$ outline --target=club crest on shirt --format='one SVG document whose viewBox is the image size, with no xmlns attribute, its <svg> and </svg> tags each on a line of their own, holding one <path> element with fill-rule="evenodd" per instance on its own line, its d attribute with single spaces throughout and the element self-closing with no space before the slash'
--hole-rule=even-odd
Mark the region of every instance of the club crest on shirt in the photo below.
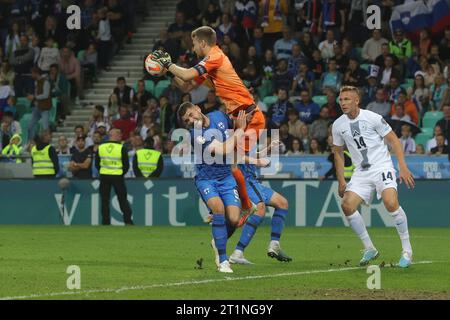
<svg viewBox="0 0 450 320">
<path fill-rule="evenodd" d="M 353 133 L 353 137 L 358 136 L 361 134 L 356 130 L 354 130 Z"/>
<path fill-rule="evenodd" d="M 218 125 L 219 128 L 223 130 L 225 129 L 225 126 L 223 122 L 219 122 Z"/>
</svg>

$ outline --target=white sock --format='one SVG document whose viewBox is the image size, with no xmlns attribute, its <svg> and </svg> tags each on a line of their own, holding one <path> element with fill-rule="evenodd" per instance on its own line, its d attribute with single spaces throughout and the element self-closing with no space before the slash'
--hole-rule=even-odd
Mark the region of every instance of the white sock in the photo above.
<svg viewBox="0 0 450 320">
<path fill-rule="evenodd" d="M 392 216 L 396 225 L 396 228 L 398 233 L 401 240 L 403 251 L 407 252 L 412 253 L 412 250 L 409 238 L 407 219 L 406 215 L 402 207 L 399 207 L 396 211 L 391 213 Z"/>
<path fill-rule="evenodd" d="M 374 246 L 372 242 L 368 233 L 362 217 L 358 211 L 357 209 L 352 215 L 346 217 L 350 225 L 355 232 L 361 240 L 366 250 L 369 249 L 374 249 Z"/>
</svg>

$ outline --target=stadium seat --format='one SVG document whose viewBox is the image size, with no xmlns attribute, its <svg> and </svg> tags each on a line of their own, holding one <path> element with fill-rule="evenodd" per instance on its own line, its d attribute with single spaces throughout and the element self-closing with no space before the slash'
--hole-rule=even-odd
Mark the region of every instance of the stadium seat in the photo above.
<svg viewBox="0 0 450 320">
<path fill-rule="evenodd" d="M 272 94 L 272 83 L 270 80 L 264 79 L 262 82 L 262 83 L 257 89 L 258 94 L 261 99 Z"/>
<path fill-rule="evenodd" d="M 77 54 L 77 59 L 80 61 L 84 59 L 85 51 L 86 50 L 80 50 Z"/>
<path fill-rule="evenodd" d="M 278 97 L 276 96 L 268 96 L 264 97 L 263 101 L 267 106 L 268 107 L 269 107 L 275 103 L 278 99 Z"/>
<path fill-rule="evenodd" d="M 426 127 L 422 127 L 421 129 L 421 133 L 431 136 L 433 136 L 434 128 Z"/>
<path fill-rule="evenodd" d="M 327 96 L 323 95 L 319 95 L 317 96 L 313 96 L 312 100 L 321 107 L 325 104 L 327 103 Z"/>
<path fill-rule="evenodd" d="M 31 113 L 26 113 L 28 114 L 23 115 L 19 122 L 22 129 L 22 135 L 21 133 L 22 141 L 22 146 L 24 146 L 28 141 L 28 126 L 31 120 Z"/>
<path fill-rule="evenodd" d="M 423 118 L 422 121 L 422 126 L 425 127 L 430 128 L 434 128 L 436 122 L 443 118 L 443 112 L 439 111 L 429 111 L 425 113 Z"/>
<path fill-rule="evenodd" d="M 416 146 L 417 144 L 421 144 L 425 147 L 426 147 L 427 141 L 432 138 L 432 135 L 431 135 L 427 133 L 421 133 L 417 134 L 414 140 L 415 140 Z"/>
<path fill-rule="evenodd" d="M 156 85 L 154 89 L 154 94 L 158 99 L 164 90 L 166 88 L 170 86 L 170 80 L 160 80 Z"/>
<path fill-rule="evenodd" d="M 145 90 L 150 92 L 153 96 L 154 93 L 154 90 L 155 86 L 153 81 L 151 80 L 144 80 L 144 82 Z"/>
<path fill-rule="evenodd" d="M 361 64 L 360 67 L 367 72 L 369 72 L 369 70 L 370 64 Z"/>
<path fill-rule="evenodd" d="M 30 101 L 25 97 L 17 97 L 16 105 L 21 105 L 25 106 L 26 109 L 29 113 L 31 110 L 31 101 Z"/>
</svg>

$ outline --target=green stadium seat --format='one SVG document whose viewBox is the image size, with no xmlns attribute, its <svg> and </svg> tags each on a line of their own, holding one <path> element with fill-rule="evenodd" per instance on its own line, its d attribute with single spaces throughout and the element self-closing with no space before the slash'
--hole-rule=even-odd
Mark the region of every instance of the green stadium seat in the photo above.
<svg viewBox="0 0 450 320">
<path fill-rule="evenodd" d="M 425 113 L 423 118 L 422 121 L 422 125 L 423 127 L 434 128 L 436 122 L 443 118 L 443 112 L 439 111 L 429 111 Z"/>
<path fill-rule="evenodd" d="M 417 134 L 414 140 L 415 140 L 416 146 L 417 144 L 421 144 L 425 147 L 428 140 L 432 138 L 432 135 L 431 135 L 427 133 L 420 133 L 418 134 Z"/>
<path fill-rule="evenodd" d="M 268 106 L 266 107 L 269 107 L 275 103 L 278 99 L 278 97 L 276 96 L 267 96 L 263 98 L 263 102 Z"/>
<path fill-rule="evenodd" d="M 31 113 L 26 113 L 28 114 L 23 115 L 19 122 L 22 129 L 22 135 L 21 133 L 22 141 L 22 146 L 24 146 L 28 141 L 28 127 L 31 120 Z"/>
<path fill-rule="evenodd" d="M 26 110 L 28 110 L 29 113 L 31 110 L 31 101 L 30 101 L 25 97 L 17 97 L 16 105 L 21 105 L 25 106 Z"/>
<path fill-rule="evenodd" d="M 369 70 L 370 64 L 361 64 L 360 67 L 367 72 L 369 72 Z"/>
<path fill-rule="evenodd" d="M 84 59 L 85 51 L 86 50 L 80 50 L 77 54 L 77 59 L 80 61 Z"/>
<path fill-rule="evenodd" d="M 270 80 L 264 79 L 262 82 L 262 83 L 257 89 L 258 94 L 260 98 L 263 98 L 272 94 L 272 83 Z"/>
<path fill-rule="evenodd" d="M 144 82 L 145 90 L 151 92 L 149 93 L 154 94 L 154 90 L 155 86 L 153 81 L 151 80 L 144 80 Z"/>
<path fill-rule="evenodd" d="M 409 85 L 411 87 L 415 86 L 414 85 L 414 78 L 406 78 L 404 82 L 404 83 Z"/>
<path fill-rule="evenodd" d="M 404 83 L 399 86 L 406 91 L 409 89 L 407 88 L 411 88 L 413 87 L 408 84 L 408 83 Z"/>
<path fill-rule="evenodd" d="M 243 84 L 244 84 L 246 88 L 250 88 L 251 84 L 251 82 L 246 80 L 243 80 Z"/>
<path fill-rule="evenodd" d="M 53 99 L 52 97 L 52 108 L 50 109 L 49 116 L 49 123 L 50 125 L 55 124 L 56 120 L 57 107 L 58 103 L 58 98 L 54 97 Z"/>
<path fill-rule="evenodd" d="M 312 98 L 313 102 L 317 103 L 321 108 L 324 104 L 328 103 L 327 102 L 327 96 L 323 95 L 319 95 L 317 96 L 313 96 Z"/>
<path fill-rule="evenodd" d="M 421 129 L 421 133 L 431 136 L 433 136 L 434 128 L 428 127 L 422 127 Z"/>
<path fill-rule="evenodd" d="M 164 90 L 166 88 L 170 86 L 170 80 L 160 80 L 156 85 L 154 89 L 154 94 L 158 99 Z"/>
</svg>

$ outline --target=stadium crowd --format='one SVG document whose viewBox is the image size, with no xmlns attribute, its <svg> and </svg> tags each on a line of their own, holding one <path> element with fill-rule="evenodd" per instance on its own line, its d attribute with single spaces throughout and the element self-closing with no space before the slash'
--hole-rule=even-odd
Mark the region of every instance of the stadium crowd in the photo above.
<svg viewBox="0 0 450 320">
<path fill-rule="evenodd" d="M 202 25 L 208 25 L 216 29 L 219 47 L 225 52 L 265 115 L 268 129 L 279 129 L 283 155 L 330 153 L 331 123 L 342 114 L 337 97 L 340 86 L 349 85 L 359 87 L 362 98 L 362 107 L 380 114 L 389 122 L 401 140 L 407 154 L 448 154 L 450 137 L 450 98 L 449 77 L 450 55 L 450 25 L 439 35 L 424 29 L 415 37 L 406 35 L 402 30 L 390 30 L 389 21 L 394 6 L 406 2 L 395 0 L 372 1 L 336 0 L 220 0 L 203 1 L 181 0 L 176 6 L 175 21 L 162 31 L 151 50 L 162 49 L 170 53 L 173 61 L 184 67 L 193 67 L 198 61 L 192 49 L 191 30 Z M 44 95 L 50 87 L 50 97 L 58 98 L 58 120 L 70 113 L 70 98 L 80 98 L 85 78 L 95 81 L 96 69 L 107 69 L 112 45 L 118 47 L 133 31 L 133 23 L 129 21 L 134 2 L 114 0 L 102 1 L 75 1 L 82 6 L 82 31 L 63 34 L 57 26 L 65 16 L 61 4 L 71 1 L 49 1 L 52 5 L 20 7 L 21 3 L 35 4 L 40 1 L 17 1 L 0 7 L 10 21 L 0 20 L 3 47 L 1 51 L 2 58 L 0 95 L 2 120 L 1 137 L 2 148 L 21 139 L 10 139 L 20 132 L 20 110 L 16 106 L 21 96 L 36 100 L 36 92 L 30 89 L 44 77 Z M 145 140 L 150 141 L 155 150 L 170 155 L 175 143 L 169 137 L 177 126 L 176 109 L 181 102 L 190 101 L 199 105 L 204 113 L 225 109 L 211 89 L 203 85 L 188 93 L 183 93 L 168 76 L 152 77 L 144 71 L 143 78 L 136 83 L 127 83 L 126 77 L 119 77 L 106 104 L 95 106 L 90 121 L 74 128 L 77 137 L 85 136 L 85 144 L 95 152 L 101 142 L 106 141 L 109 128 L 122 128 L 124 142 L 130 151 L 139 149 Z M 377 4 L 381 7 L 382 29 L 371 31 L 365 27 L 366 4 Z M 61 136 L 57 150 L 59 154 L 73 154 L 78 145 Z M 38 114 L 34 112 L 29 131 L 32 137 Z"/>
</svg>

